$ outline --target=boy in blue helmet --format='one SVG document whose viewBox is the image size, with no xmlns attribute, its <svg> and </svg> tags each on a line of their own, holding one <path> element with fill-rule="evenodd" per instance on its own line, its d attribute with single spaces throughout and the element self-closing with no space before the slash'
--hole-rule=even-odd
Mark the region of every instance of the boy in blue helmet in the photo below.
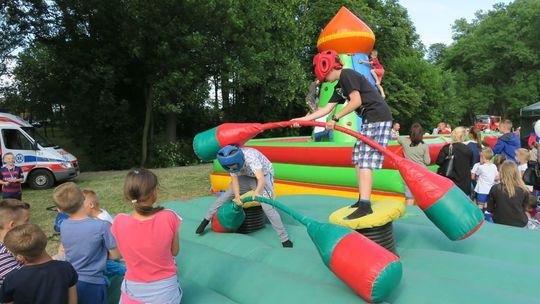
<svg viewBox="0 0 540 304">
<path fill-rule="evenodd" d="M 271 162 L 261 153 L 257 150 L 252 148 L 242 148 L 232 145 L 227 145 L 218 151 L 217 158 L 223 168 L 229 172 L 232 180 L 226 192 L 220 196 L 210 208 L 196 231 L 197 234 L 202 234 L 212 217 L 216 212 L 218 208 L 226 202 L 231 201 L 241 205 L 241 195 L 251 190 L 254 190 L 253 197 L 260 196 L 268 198 L 273 198 L 274 194 L 274 171 Z M 263 210 L 280 239 L 282 243 L 283 247 L 293 247 L 293 243 L 288 239 L 288 235 L 284 227 L 279 214 L 272 205 L 261 203 Z"/>
</svg>

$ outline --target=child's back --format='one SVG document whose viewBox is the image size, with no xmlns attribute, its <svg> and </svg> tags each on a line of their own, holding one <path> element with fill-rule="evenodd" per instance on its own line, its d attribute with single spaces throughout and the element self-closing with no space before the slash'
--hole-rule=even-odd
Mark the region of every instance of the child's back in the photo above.
<svg viewBox="0 0 540 304">
<path fill-rule="evenodd" d="M 113 233 L 117 240 L 119 248 L 125 260 L 127 271 L 125 275 L 126 279 L 138 282 L 151 282 L 167 278 L 177 274 L 177 270 L 171 250 L 172 238 L 176 236 L 182 219 L 173 211 L 169 210 L 161 210 L 155 214 L 152 218 L 145 220 L 139 220 L 128 214 L 118 214 L 115 219 L 112 228 Z"/>
<path fill-rule="evenodd" d="M 119 254 L 116 249 L 116 242 L 110 230 L 109 224 L 107 222 L 90 218 L 83 207 L 84 197 L 82 192 L 77 185 L 71 182 L 67 182 L 57 187 L 53 194 L 54 201 L 59 211 L 67 213 L 69 217 L 60 224 L 61 242 L 64 248 L 66 260 L 71 263 L 77 272 L 79 279 L 77 283 L 77 287 L 78 303 L 83 304 L 87 303 L 91 304 L 106 303 L 106 290 L 104 272 L 106 268 L 106 262 L 108 255 L 113 259 L 119 258 Z"/>
<path fill-rule="evenodd" d="M 69 262 L 52 260 L 42 264 L 25 266 L 18 270 L 10 273 L 6 276 L 5 283 L 2 288 L 3 300 L 7 302 L 15 299 L 15 303 L 38 303 L 42 304 L 47 303 L 55 304 L 64 303 L 68 303 L 68 296 L 67 289 L 77 283 L 77 274 Z"/>
<path fill-rule="evenodd" d="M 179 229 L 182 219 L 173 211 L 153 206 L 157 199 L 157 188 L 159 184 L 157 176 L 147 169 L 137 169 L 129 172 L 124 183 L 124 197 L 130 202 L 134 208 L 132 215 L 120 214 L 116 216 L 111 229 L 118 242 L 119 248 L 126 264 L 125 278 L 121 288 L 121 303 L 147 303 L 176 304 L 180 303 L 182 296 L 182 291 L 177 279 L 177 268 L 173 257 L 179 253 Z"/>
<path fill-rule="evenodd" d="M 108 250 L 116 247 L 116 243 L 110 231 L 109 225 L 104 221 L 100 221 L 89 218 L 78 220 L 73 220 L 68 218 L 61 223 L 61 243 L 63 244 L 67 261 L 71 263 L 78 273 L 80 281 L 95 284 L 102 284 L 106 281 L 103 272 L 106 268 L 106 263 Z"/>
<path fill-rule="evenodd" d="M 497 166 L 491 162 L 487 162 L 482 164 L 478 163 L 474 166 L 472 171 L 476 174 L 477 178 L 477 183 L 475 188 L 475 192 L 482 194 L 489 194 L 491 187 L 495 184 L 495 180 L 498 173 Z"/>
<path fill-rule="evenodd" d="M 5 243 L 7 248 L 20 259 L 25 265 L 20 269 L 9 273 L 6 277 L 0 293 L 2 296 L 2 302 L 53 304 L 76 303 L 76 291 L 75 287 L 78 277 L 72 265 L 68 262 L 52 260 L 45 250 L 47 243 L 47 238 L 43 232 L 38 226 L 31 224 L 26 224 L 13 228 L 6 236 Z"/>
</svg>

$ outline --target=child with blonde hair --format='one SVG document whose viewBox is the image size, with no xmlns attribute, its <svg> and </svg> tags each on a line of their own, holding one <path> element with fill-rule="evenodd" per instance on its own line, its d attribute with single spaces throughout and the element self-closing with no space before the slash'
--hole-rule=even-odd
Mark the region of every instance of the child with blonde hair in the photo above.
<svg viewBox="0 0 540 304">
<path fill-rule="evenodd" d="M 527 168 L 527 163 L 530 159 L 530 154 L 528 150 L 523 148 L 520 148 L 516 150 L 516 159 L 518 163 L 518 168 L 521 174 L 523 175 L 523 174 Z"/>
<path fill-rule="evenodd" d="M 106 283 L 104 274 L 107 258 L 116 259 L 120 258 L 117 248 L 115 240 L 111 233 L 109 224 L 104 221 L 98 221 L 89 217 L 83 207 L 84 197 L 82 192 L 78 186 L 72 182 L 67 182 L 56 187 L 53 193 L 53 198 L 59 211 L 67 214 L 68 218 L 62 221 L 60 225 L 60 239 L 64 249 L 66 261 L 70 262 L 77 272 L 79 278 L 76 284 L 78 303 L 83 303 L 94 304 L 107 302 L 107 294 Z"/>
<path fill-rule="evenodd" d="M 21 263 L 17 261 L 15 257 L 7 248 L 4 243 L 5 236 L 14 227 L 27 223 L 30 215 L 30 204 L 14 199 L 5 199 L 0 202 L 0 288 L 2 285 L 5 278 L 11 271 L 19 269 L 22 265 Z"/>
<path fill-rule="evenodd" d="M 98 197 L 96 193 L 92 190 L 88 189 L 84 189 L 82 192 L 84 196 L 84 208 L 88 216 L 102 220 L 112 224 L 113 220 L 112 216 L 105 210 L 100 208 L 100 202 Z"/>
<path fill-rule="evenodd" d="M 523 181 L 515 162 L 508 160 L 502 163 L 499 171 L 500 179 L 500 183 L 492 187 L 489 194 L 487 209 L 488 212 L 492 213 L 494 222 L 500 224 L 521 227 L 526 227 L 528 220 L 526 213 L 527 207 L 529 203 L 529 192 Z"/>
<path fill-rule="evenodd" d="M 124 197 L 130 202 L 134 209 L 132 214 L 118 214 L 113 222 L 112 231 L 118 242 L 119 248 L 124 258 L 127 270 L 121 288 L 121 303 L 146 303 L 173 304 L 181 303 L 182 293 L 177 277 L 177 268 L 174 258 L 179 253 L 179 230 L 182 220 L 174 211 L 160 207 L 154 207 L 158 194 L 158 177 L 150 171 L 145 169 L 134 169 L 127 174 L 124 185 Z"/>
<path fill-rule="evenodd" d="M 69 262 L 53 260 L 46 252 L 47 238 L 44 233 L 38 226 L 31 224 L 23 224 L 12 229 L 5 235 L 5 244 L 14 255 L 24 264 L 21 269 L 12 272 L 7 275 L 1 290 L 2 298 L 3 302 L 24 303 L 57 303 L 61 304 L 66 303 L 72 304 L 77 303 L 77 296 L 76 285 L 78 278 L 77 272 Z M 81 298 L 79 303 L 83 302 Z"/>
<path fill-rule="evenodd" d="M 488 199 L 488 196 L 492 186 L 494 185 L 498 174 L 497 166 L 490 162 L 493 155 L 493 151 L 489 148 L 483 148 L 480 154 L 480 162 L 474 165 L 471 171 L 471 178 L 477 181 L 474 191 L 475 191 L 475 199 L 477 204 L 480 209 L 485 210 Z"/>
</svg>

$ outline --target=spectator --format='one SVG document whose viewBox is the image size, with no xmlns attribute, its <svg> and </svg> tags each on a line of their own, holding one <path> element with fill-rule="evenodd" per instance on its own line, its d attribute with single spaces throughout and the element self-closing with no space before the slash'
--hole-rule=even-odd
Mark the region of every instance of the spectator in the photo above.
<svg viewBox="0 0 540 304">
<path fill-rule="evenodd" d="M 512 122 L 509 120 L 504 120 L 499 126 L 500 132 L 504 134 L 500 137 L 499 137 L 492 151 L 496 154 L 503 154 L 507 160 L 513 161 L 517 164 L 516 155 L 516 150 L 520 148 L 520 141 L 518 136 L 511 132 L 512 126 Z"/>
<path fill-rule="evenodd" d="M 393 139 L 397 139 L 400 135 L 399 131 L 400 129 L 400 124 L 398 122 L 394 122 L 391 131 L 391 135 Z"/>
<path fill-rule="evenodd" d="M 418 123 L 414 123 L 411 127 L 410 134 L 410 138 L 400 137 L 398 139 L 398 143 L 400 143 L 403 148 L 403 151 L 406 158 L 425 167 L 431 163 L 428 145 L 423 142 L 423 130 L 422 126 Z M 414 205 L 414 200 L 412 194 L 406 184 L 404 184 L 404 190 L 406 199 L 408 205 Z"/>
<path fill-rule="evenodd" d="M 479 128 L 475 127 L 471 127 L 469 132 L 469 136 L 470 140 L 466 142 L 467 145 L 471 150 L 473 154 L 473 164 L 480 162 L 480 152 L 482 151 L 481 136 L 481 131 Z"/>
<path fill-rule="evenodd" d="M 472 151 L 464 143 L 466 137 L 466 133 L 464 127 L 457 127 L 452 133 L 451 137 L 453 142 L 445 145 L 440 151 L 436 161 L 436 164 L 443 168 L 447 165 L 447 159 L 451 154 L 454 155 L 453 168 L 450 175 L 448 177 L 466 194 L 470 197 L 471 191 L 471 175 L 470 171 L 473 164 Z M 450 150 L 451 148 L 453 153 L 450 154 Z M 441 170 L 439 174 L 443 173 Z"/>
<path fill-rule="evenodd" d="M 492 213 L 494 222 L 500 224 L 521 227 L 526 227 L 528 220 L 526 210 L 529 203 L 529 192 L 524 183 L 515 162 L 508 160 L 502 164 L 499 172 L 500 178 L 500 183 L 492 187 L 489 194 L 487 211 Z"/>
</svg>

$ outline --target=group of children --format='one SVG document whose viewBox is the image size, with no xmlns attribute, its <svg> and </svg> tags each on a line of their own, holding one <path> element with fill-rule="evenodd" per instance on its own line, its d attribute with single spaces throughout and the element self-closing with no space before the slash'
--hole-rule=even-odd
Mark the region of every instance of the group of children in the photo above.
<svg viewBox="0 0 540 304">
<path fill-rule="evenodd" d="M 16 199 L 5 199 L 0 202 L 0 303 L 107 303 L 106 282 L 104 273 L 108 259 L 115 260 L 123 258 L 126 266 L 125 276 L 121 288 L 121 303 L 181 303 L 182 291 L 177 279 L 177 269 L 174 258 L 179 252 L 179 229 L 182 219 L 173 211 L 153 206 L 157 200 L 158 180 L 155 174 L 145 168 L 129 171 L 124 184 L 124 196 L 134 208 L 131 214 L 118 214 L 114 220 L 106 211 L 100 208 L 96 193 L 90 190 L 81 190 L 75 183 L 69 182 L 62 184 L 55 189 L 53 196 L 58 211 L 66 213 L 68 217 L 60 225 L 60 249 L 59 260 L 55 260 L 46 252 L 47 238 L 42 230 L 38 226 L 28 223 L 30 205 Z"/>
<path fill-rule="evenodd" d="M 528 226 L 528 223 L 535 220 L 532 216 L 536 210 L 536 196 L 532 192 L 532 187 L 525 185 L 522 177 L 527 167 L 527 163 L 530 158 L 530 153 L 527 149 L 521 148 L 519 138 L 511 131 L 512 121 L 504 120 L 499 127 L 502 136 L 498 138 L 493 150 L 486 144 L 480 145 L 479 162 L 474 165 L 471 171 L 472 179 L 476 182 L 474 198 L 479 207 L 484 210 L 488 218 L 492 218 L 493 222 L 512 226 L 523 227 Z M 479 134 L 470 133 L 472 139 L 480 140 Z"/>
</svg>

